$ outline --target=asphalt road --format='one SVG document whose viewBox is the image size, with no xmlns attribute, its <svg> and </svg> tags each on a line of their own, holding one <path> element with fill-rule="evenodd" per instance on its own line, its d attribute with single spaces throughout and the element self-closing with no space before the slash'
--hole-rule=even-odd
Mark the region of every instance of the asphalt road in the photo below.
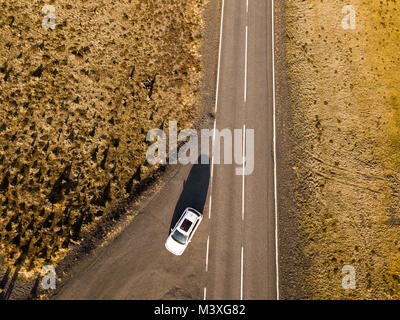
<svg viewBox="0 0 400 320">
<path fill-rule="evenodd" d="M 279 299 L 277 269 L 274 178 L 274 135 L 272 29 L 272 1 L 262 0 L 225 0 L 224 5 L 219 69 L 215 127 L 219 129 L 255 129 L 255 164 L 253 174 L 246 176 L 236 175 L 237 165 L 208 165 L 178 166 L 166 182 L 165 186 L 124 231 L 108 245 L 83 260 L 73 272 L 73 277 L 65 283 L 55 298 L 60 299 L 267 299 Z M 163 247 L 170 228 L 187 205 L 203 211 L 205 217 L 190 245 L 182 257 L 175 257 Z"/>
<path fill-rule="evenodd" d="M 275 235 L 273 136 L 273 89 L 272 66 L 272 12 L 271 1 L 246 0 L 242 1 L 225 0 L 224 21 L 222 35 L 219 95 L 217 110 L 216 127 L 220 129 L 227 128 L 241 128 L 245 125 L 247 129 L 255 129 L 255 165 L 253 174 L 244 177 L 235 175 L 235 166 L 215 166 L 212 187 L 212 199 L 209 250 L 209 265 L 207 279 L 206 297 L 210 299 L 277 299 Z"/>
</svg>

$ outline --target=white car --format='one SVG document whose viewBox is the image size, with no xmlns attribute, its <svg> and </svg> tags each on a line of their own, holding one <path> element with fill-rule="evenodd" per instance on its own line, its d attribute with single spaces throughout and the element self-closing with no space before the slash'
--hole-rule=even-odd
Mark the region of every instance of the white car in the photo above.
<svg viewBox="0 0 400 320">
<path fill-rule="evenodd" d="M 192 208 L 187 208 L 184 212 L 179 220 L 173 229 L 172 228 L 170 234 L 166 241 L 165 246 L 167 250 L 174 254 L 179 256 L 183 254 L 184 251 L 190 242 L 194 234 L 201 222 L 203 218 L 202 214 L 196 210 Z"/>
</svg>

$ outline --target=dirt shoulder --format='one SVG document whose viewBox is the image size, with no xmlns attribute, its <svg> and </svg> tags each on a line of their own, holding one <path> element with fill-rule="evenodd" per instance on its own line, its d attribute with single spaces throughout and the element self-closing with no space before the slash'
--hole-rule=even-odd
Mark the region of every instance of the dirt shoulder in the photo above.
<svg viewBox="0 0 400 320">
<path fill-rule="evenodd" d="M 279 17 L 285 17 L 285 32 L 280 29 L 280 41 L 286 45 L 286 64 L 288 88 L 280 89 L 281 108 L 288 113 L 280 118 L 281 139 L 287 142 L 286 147 L 280 146 L 281 161 L 285 156 L 283 148 L 290 148 L 288 160 L 284 159 L 282 170 L 286 167 L 289 185 L 280 184 L 281 227 L 282 291 L 285 298 L 332 299 L 391 299 L 399 296 L 399 196 L 399 163 L 398 159 L 399 123 L 399 92 L 396 88 L 398 80 L 399 68 L 394 52 L 398 52 L 399 22 L 395 3 L 352 1 L 356 16 L 355 29 L 344 29 L 341 24 L 344 17 L 342 1 L 295 1 L 279 3 L 279 8 L 287 11 Z M 345 276 L 342 272 L 344 266 L 355 271 L 355 288 L 345 290 L 341 283 Z M 279 53 L 278 57 L 282 62 L 284 54 Z"/>
<path fill-rule="evenodd" d="M 278 192 L 279 240 L 280 292 L 281 299 L 303 299 L 305 294 L 302 289 L 303 275 L 302 269 L 307 268 L 307 260 L 302 250 L 302 232 L 299 225 L 299 218 L 295 198 L 295 185 L 296 177 L 293 169 L 295 166 L 294 148 L 295 146 L 293 126 L 294 121 L 292 113 L 292 106 L 290 98 L 290 89 L 288 77 L 287 50 L 287 42 L 286 33 L 287 29 L 286 18 L 286 1 L 275 1 L 275 61 L 276 95 L 277 137 L 277 170 Z"/>
</svg>

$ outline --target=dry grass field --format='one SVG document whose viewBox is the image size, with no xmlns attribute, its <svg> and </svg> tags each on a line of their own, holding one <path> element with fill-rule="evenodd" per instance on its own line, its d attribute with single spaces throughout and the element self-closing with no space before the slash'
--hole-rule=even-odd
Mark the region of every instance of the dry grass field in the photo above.
<svg viewBox="0 0 400 320">
<path fill-rule="evenodd" d="M 157 127 L 167 129 L 168 120 L 177 120 L 179 128 L 191 126 L 198 112 L 202 70 L 200 55 L 203 10 L 207 0 L 124 0 L 114 1 L 98 0 L 54 1 L 0 0 L 0 253 L 4 266 L 23 265 L 23 269 L 34 270 L 49 262 L 54 263 L 67 252 L 71 243 L 79 243 L 83 232 L 96 223 L 112 205 L 135 192 L 135 187 L 155 170 L 145 162 L 146 132 Z M 53 5 L 56 10 L 56 26 L 54 30 L 41 27 L 45 15 L 41 11 L 44 5 Z"/>
<path fill-rule="evenodd" d="M 310 1 L 288 0 L 286 16 L 287 24 L 287 55 L 293 124 L 293 140 L 295 147 L 295 160 L 297 213 L 302 233 L 301 249 L 305 258 L 301 281 L 304 295 L 313 299 L 400 299 L 400 111 L 400 28 L 399 1 L 327 0 Z M 343 30 L 341 23 L 343 18 L 342 7 L 351 4 L 356 8 L 356 30 Z M 346 265 L 352 265 L 356 271 L 356 289 L 344 290 L 342 286 L 342 268 Z"/>
</svg>

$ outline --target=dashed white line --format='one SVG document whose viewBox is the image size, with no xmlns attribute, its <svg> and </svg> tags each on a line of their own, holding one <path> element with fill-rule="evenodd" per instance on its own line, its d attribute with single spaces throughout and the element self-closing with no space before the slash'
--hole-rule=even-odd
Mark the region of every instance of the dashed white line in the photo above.
<svg viewBox="0 0 400 320">
<path fill-rule="evenodd" d="M 277 300 L 279 300 L 279 266 L 278 243 L 278 222 L 277 189 L 277 174 L 276 151 L 276 93 L 275 70 L 275 55 L 274 50 L 275 46 L 274 23 L 274 0 L 272 0 L 272 54 L 273 100 L 273 129 L 274 161 L 274 189 L 275 211 L 275 237 L 276 259 L 276 282 Z M 217 81 L 216 90 L 215 113 L 218 109 L 219 87 L 220 74 L 223 25 L 225 1 L 222 0 L 220 36 L 218 62 Z M 247 103 L 247 76 L 248 54 L 248 26 L 246 24 L 245 65 L 244 103 Z M 244 126 L 243 152 L 243 156 L 242 199 L 242 220 L 244 220 L 244 181 L 245 145 L 245 124 Z M 244 256 L 244 248 L 242 245 L 241 250 L 241 279 L 240 300 L 243 300 L 243 290 Z M 206 267 L 206 271 L 208 271 L 209 239 L 209 236 L 207 242 Z M 216 121 L 215 119 L 214 124 L 213 146 L 214 148 L 215 137 Z M 211 219 L 211 208 L 212 198 L 210 194 L 209 218 Z M 214 152 L 212 158 L 211 179 L 213 176 Z M 207 289 L 205 286 L 204 291 L 204 300 L 206 300 L 207 294 Z M 246 10 L 247 14 L 249 5 L 248 0 L 246 0 Z"/>
<path fill-rule="evenodd" d="M 216 91 L 215 111 L 216 113 L 218 109 L 219 87 L 220 74 L 221 60 L 222 42 L 223 30 L 224 12 L 225 2 L 226 1 L 222 0 L 221 16 L 220 35 L 219 45 L 218 64 L 217 76 Z"/>
<path fill-rule="evenodd" d="M 279 265 L 278 242 L 278 217 L 277 184 L 277 163 L 276 159 L 277 155 L 276 148 L 276 95 L 275 97 L 276 92 L 275 71 L 275 54 L 274 50 L 275 46 L 274 16 L 274 0 L 272 0 L 272 61 L 272 66 L 273 88 L 273 135 L 274 169 L 274 198 L 275 206 L 274 204 L 275 214 L 275 250 L 276 256 L 275 254 L 276 264 L 276 284 L 277 300 L 281 299 L 280 298 L 279 291 Z"/>
<path fill-rule="evenodd" d="M 246 104 L 247 100 L 247 84 L 248 60 L 248 25 L 246 25 L 246 33 L 245 50 L 245 68 L 244 85 L 244 101 Z"/>
<path fill-rule="evenodd" d="M 206 272 L 208 272 L 208 268 L 209 254 L 209 242 L 210 238 L 208 235 L 207 243 L 206 258 Z"/>
<path fill-rule="evenodd" d="M 243 267 L 244 253 L 244 249 L 242 245 L 241 250 L 241 283 L 240 296 L 240 300 L 243 300 Z"/>
<path fill-rule="evenodd" d="M 211 183 L 212 183 L 214 171 L 214 152 L 215 148 L 216 130 L 216 118 L 214 121 L 213 137 L 212 140 L 212 149 L 211 154 L 212 152 L 211 167 Z"/>
<path fill-rule="evenodd" d="M 246 155 L 245 157 L 246 141 L 246 125 L 243 125 L 243 137 L 242 156 L 242 180 L 242 221 L 244 221 L 245 209 L 245 163 Z"/>
</svg>

